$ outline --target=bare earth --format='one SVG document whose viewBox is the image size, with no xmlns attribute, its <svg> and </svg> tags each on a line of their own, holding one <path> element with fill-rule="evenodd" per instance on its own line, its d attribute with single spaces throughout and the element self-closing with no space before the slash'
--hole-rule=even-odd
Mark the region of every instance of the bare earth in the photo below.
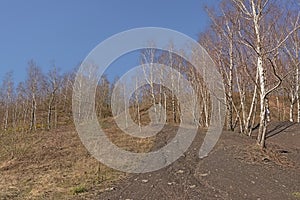
<svg viewBox="0 0 300 200">
<path fill-rule="evenodd" d="M 200 160 L 198 157 L 198 151 L 203 139 L 204 133 L 200 132 L 188 152 L 176 162 L 170 166 L 161 170 L 152 173 L 132 175 L 112 186 L 113 190 L 102 193 L 96 193 L 95 197 L 102 200 L 133 199 L 194 199 L 196 200 L 203 199 L 276 199 L 280 200 L 287 199 L 300 199 L 299 193 L 300 189 L 300 126 L 295 124 L 287 123 L 278 123 L 270 125 L 269 129 L 268 150 L 262 151 L 254 147 L 255 139 L 250 139 L 246 136 L 236 135 L 238 133 L 224 132 L 216 147 L 207 158 Z M 164 141 L 171 139 L 162 136 L 156 144 L 156 148 L 164 144 Z M 173 131 L 167 129 L 169 133 Z"/>
<path fill-rule="evenodd" d="M 4 145 L 10 144 L 6 140 L 1 144 L 0 159 L 0 199 L 88 199 L 111 200 L 170 199 L 181 200 L 188 199 L 203 200 L 218 199 L 253 199 L 257 200 L 272 199 L 277 200 L 300 199 L 300 125 L 287 122 L 278 122 L 270 125 L 267 142 L 267 150 L 262 151 L 255 146 L 255 135 L 251 138 L 234 133 L 224 131 L 218 143 L 209 156 L 203 159 L 198 159 L 198 152 L 205 134 L 205 130 L 200 130 L 190 149 L 181 158 L 171 165 L 155 172 L 143 174 L 133 174 L 129 175 L 111 170 L 101 165 L 86 152 L 75 132 L 71 131 L 61 130 L 51 134 L 45 133 L 41 136 L 33 135 L 30 141 L 36 141 L 25 150 L 20 147 L 22 155 L 17 157 L 7 156 L 9 151 Z M 156 138 L 152 150 L 158 149 L 169 141 L 176 132 L 176 127 L 166 126 Z M 73 192 L 74 188 L 81 184 L 85 186 L 81 192 Z M 21 144 L 19 140 L 16 144 Z"/>
</svg>

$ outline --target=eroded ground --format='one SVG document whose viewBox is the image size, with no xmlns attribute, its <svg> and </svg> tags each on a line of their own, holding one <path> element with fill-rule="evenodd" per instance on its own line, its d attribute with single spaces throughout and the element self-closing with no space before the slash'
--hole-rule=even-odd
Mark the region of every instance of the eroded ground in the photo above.
<svg viewBox="0 0 300 200">
<path fill-rule="evenodd" d="M 26 135 L 12 139 L 6 135 L 2 136 L 0 164 L 0 199 L 97 199 L 101 200 L 134 199 L 205 199 L 262 199 L 300 199 L 300 125 L 286 122 L 270 124 L 267 150 L 263 151 L 255 147 L 255 137 L 251 138 L 234 133 L 225 131 L 214 149 L 209 156 L 203 159 L 198 159 L 198 151 L 205 134 L 205 130 L 200 130 L 192 145 L 186 153 L 172 165 L 152 173 L 127 175 L 110 169 L 100 164 L 90 156 L 81 143 L 75 131 L 70 128 L 61 129 L 51 133 L 45 132 Z M 158 149 L 166 144 L 176 132 L 176 127 L 166 126 L 160 134 L 153 140 L 139 142 L 141 148 L 145 151 Z M 115 143 L 125 144 L 124 148 L 129 150 L 133 143 L 119 141 L 115 139 Z M 112 138 L 117 131 L 108 126 L 107 130 Z"/>
</svg>

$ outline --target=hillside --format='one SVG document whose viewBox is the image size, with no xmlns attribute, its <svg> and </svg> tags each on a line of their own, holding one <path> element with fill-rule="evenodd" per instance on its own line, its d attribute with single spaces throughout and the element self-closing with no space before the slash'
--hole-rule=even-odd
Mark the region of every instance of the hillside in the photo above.
<svg viewBox="0 0 300 200">
<path fill-rule="evenodd" d="M 90 156 L 81 143 L 78 136 L 72 127 L 67 127 L 49 132 L 27 133 L 22 135 L 6 134 L 1 134 L 0 163 L 0 199 L 99 199 L 103 200 L 114 199 L 222 199 L 300 199 L 300 193 L 300 138 L 299 131 L 300 125 L 285 122 L 271 124 L 269 128 L 270 132 L 267 141 L 267 149 L 263 151 L 254 147 L 255 139 L 231 132 L 224 132 L 216 147 L 207 158 L 201 160 L 197 157 L 199 148 L 205 134 L 205 130 L 200 130 L 188 152 L 173 164 L 156 172 L 134 175 L 129 175 L 109 169 Z M 132 151 L 146 151 L 158 149 L 171 139 L 177 129 L 173 126 L 167 126 L 152 140 L 139 141 L 140 150 L 132 148 L 134 141 L 128 142 L 128 138 L 116 136 L 117 131 L 109 120 L 104 122 L 108 135 L 115 139 L 114 142 L 126 149 L 131 148 Z"/>
</svg>

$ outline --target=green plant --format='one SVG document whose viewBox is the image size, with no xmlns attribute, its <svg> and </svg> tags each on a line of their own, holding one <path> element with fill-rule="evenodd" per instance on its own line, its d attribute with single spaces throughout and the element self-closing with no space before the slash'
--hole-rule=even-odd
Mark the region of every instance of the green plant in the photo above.
<svg viewBox="0 0 300 200">
<path fill-rule="evenodd" d="M 73 196 L 74 195 L 75 195 L 87 192 L 88 191 L 86 187 L 82 185 L 80 185 L 75 187 L 72 189 Z"/>
<path fill-rule="evenodd" d="M 300 198 L 300 192 L 293 192 L 292 195 L 297 198 Z"/>
</svg>

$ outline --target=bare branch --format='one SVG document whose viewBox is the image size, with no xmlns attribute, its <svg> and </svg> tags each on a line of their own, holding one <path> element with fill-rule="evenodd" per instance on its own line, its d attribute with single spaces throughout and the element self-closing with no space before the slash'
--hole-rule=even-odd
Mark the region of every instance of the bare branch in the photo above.
<svg viewBox="0 0 300 200">
<path fill-rule="evenodd" d="M 300 25 L 298 25 L 299 17 L 300 17 L 300 13 L 298 13 L 298 15 L 297 19 L 295 23 L 295 27 L 287 34 L 285 38 L 280 41 L 277 45 L 277 46 L 270 50 L 265 53 L 266 54 L 272 53 L 273 52 L 282 46 L 283 43 L 296 31 L 300 28 Z"/>
<path fill-rule="evenodd" d="M 282 77 L 280 77 L 277 73 L 276 69 L 277 67 L 275 63 L 269 58 L 267 58 L 269 62 L 270 62 L 272 67 L 273 73 L 278 80 L 278 82 L 274 87 L 270 89 L 266 92 L 265 97 L 266 97 L 272 92 L 278 88 L 282 83 L 282 82 L 287 76 L 293 72 L 293 70 L 289 72 Z"/>
</svg>

